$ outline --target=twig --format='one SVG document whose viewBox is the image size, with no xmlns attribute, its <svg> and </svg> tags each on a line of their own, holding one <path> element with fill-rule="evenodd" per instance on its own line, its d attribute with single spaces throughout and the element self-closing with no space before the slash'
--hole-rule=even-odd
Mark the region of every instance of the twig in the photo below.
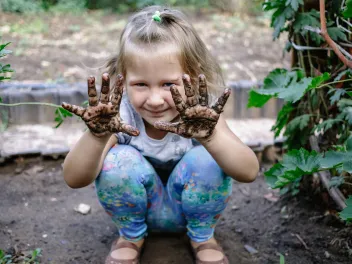
<svg viewBox="0 0 352 264">
<path fill-rule="evenodd" d="M 333 50 L 330 48 L 316 47 L 306 46 L 302 46 L 295 44 L 292 40 L 291 42 L 292 46 L 297 50 L 301 51 L 302 50 Z"/>
<path fill-rule="evenodd" d="M 297 234 L 295 234 L 291 233 L 291 235 L 298 237 L 297 238 L 302 244 L 305 248 L 307 250 L 309 250 L 309 248 L 302 238 Z"/>
<path fill-rule="evenodd" d="M 343 54 L 341 51 L 342 48 L 341 47 L 339 48 L 337 44 L 332 40 L 327 31 L 326 21 L 325 10 L 325 0 L 320 0 L 320 14 L 321 30 L 320 34 L 325 40 L 328 44 L 334 51 L 335 53 L 338 57 L 343 63 L 344 64 L 350 68 L 352 68 L 352 61 L 348 60 Z"/>
<path fill-rule="evenodd" d="M 329 184 L 331 176 L 329 171 L 321 171 L 317 173 L 319 177 L 319 178 L 323 185 L 327 190 L 332 199 L 333 199 L 339 208 L 341 210 L 345 208 L 346 206 L 345 202 L 345 198 L 339 189 L 335 187 L 329 187 Z M 314 135 L 309 137 L 309 139 L 310 145 L 312 149 L 320 153 L 320 149 L 317 140 L 317 139 Z"/>
</svg>

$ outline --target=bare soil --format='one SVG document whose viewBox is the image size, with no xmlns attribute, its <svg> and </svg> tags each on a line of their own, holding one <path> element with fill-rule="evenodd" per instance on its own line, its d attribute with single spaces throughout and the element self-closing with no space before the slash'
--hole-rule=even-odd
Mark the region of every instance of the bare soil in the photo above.
<svg viewBox="0 0 352 264">
<path fill-rule="evenodd" d="M 10 162 L 0 168 L 0 199 L 1 203 L 0 226 L 0 248 L 12 251 L 14 246 L 21 250 L 31 250 L 41 247 L 43 254 L 40 263 L 63 263 L 67 264 L 102 263 L 108 253 L 112 240 L 117 237 L 117 228 L 99 204 L 93 185 L 80 189 L 71 189 L 64 183 L 61 165 L 64 159 L 50 160 L 38 156 L 24 159 L 17 159 L 20 163 Z M 279 263 L 278 253 L 284 254 L 287 264 L 327 263 L 351 263 L 348 253 L 348 246 L 351 246 L 351 229 L 345 226 L 332 215 L 324 215 L 325 211 L 324 207 L 314 207 L 312 202 L 303 198 L 292 199 L 289 204 L 284 200 L 273 202 L 263 197 L 273 191 L 269 191 L 261 175 L 252 184 L 234 183 L 233 194 L 230 202 L 216 229 L 216 237 L 229 257 L 231 263 L 249 264 L 254 263 Z M 144 264 L 185 263 L 193 263 L 186 234 L 149 234 L 142 260 Z M 73 210 L 80 203 L 91 205 L 91 212 L 85 216 Z M 245 249 L 245 244 L 252 247 L 258 252 L 252 255 Z M 286 205 L 286 210 L 281 209 Z"/>
</svg>

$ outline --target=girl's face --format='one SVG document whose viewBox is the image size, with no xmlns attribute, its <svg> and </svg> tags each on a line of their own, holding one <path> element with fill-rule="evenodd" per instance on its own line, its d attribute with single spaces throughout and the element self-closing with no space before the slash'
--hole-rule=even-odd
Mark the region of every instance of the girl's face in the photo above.
<svg viewBox="0 0 352 264">
<path fill-rule="evenodd" d="M 176 109 L 170 90 L 170 85 L 175 84 L 182 96 L 185 97 L 185 94 L 182 79 L 183 70 L 180 64 L 178 57 L 175 55 L 163 54 L 159 55 L 147 54 L 150 56 L 136 56 L 134 60 L 126 66 L 126 75 L 125 77 L 127 92 L 129 99 L 135 109 L 141 116 L 144 120 L 148 134 L 158 133 L 152 125 L 157 121 L 173 121 L 179 114 Z"/>
</svg>

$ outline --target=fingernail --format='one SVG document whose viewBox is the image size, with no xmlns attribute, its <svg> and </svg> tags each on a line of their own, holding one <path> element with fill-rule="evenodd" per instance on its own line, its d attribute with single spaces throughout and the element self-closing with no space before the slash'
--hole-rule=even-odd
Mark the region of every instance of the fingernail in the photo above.
<svg viewBox="0 0 352 264">
<path fill-rule="evenodd" d="M 104 73 L 102 77 L 106 80 L 108 80 L 109 76 L 109 74 L 108 73 Z"/>
</svg>

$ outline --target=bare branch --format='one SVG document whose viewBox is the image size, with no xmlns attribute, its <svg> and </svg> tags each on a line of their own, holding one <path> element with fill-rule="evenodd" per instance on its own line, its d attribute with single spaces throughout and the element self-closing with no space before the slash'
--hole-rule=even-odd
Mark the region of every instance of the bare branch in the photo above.
<svg viewBox="0 0 352 264">
<path fill-rule="evenodd" d="M 321 31 L 321 35 L 332 49 L 333 49 L 335 53 L 338 57 L 347 67 L 352 68 L 352 61 L 351 61 L 346 58 L 341 50 L 342 48 L 339 46 L 332 40 L 327 31 L 326 21 L 325 10 L 325 0 L 320 0 L 320 11 Z"/>
</svg>

